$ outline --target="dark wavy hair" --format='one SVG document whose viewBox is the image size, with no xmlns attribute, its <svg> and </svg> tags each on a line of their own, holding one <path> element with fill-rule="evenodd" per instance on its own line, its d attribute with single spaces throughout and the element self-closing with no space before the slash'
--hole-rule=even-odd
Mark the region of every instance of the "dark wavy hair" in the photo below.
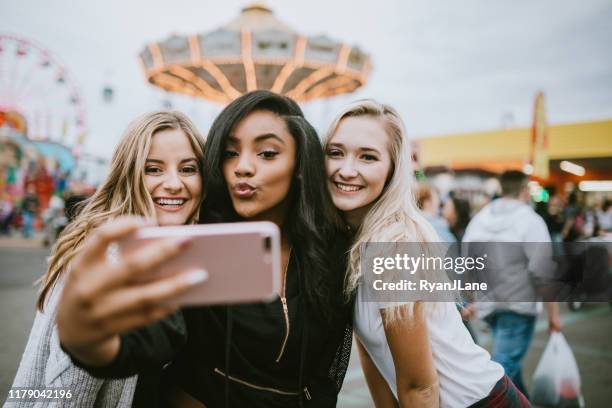
<svg viewBox="0 0 612 408">
<path fill-rule="evenodd" d="M 231 102 L 216 118 L 207 137 L 203 162 L 203 194 L 205 198 L 201 207 L 200 222 L 209 223 L 244 221 L 234 210 L 222 169 L 224 153 L 228 137 L 239 122 L 252 112 L 260 110 L 270 111 L 283 120 L 296 143 L 296 161 L 291 188 L 288 194 L 288 205 L 287 218 L 284 223 L 283 234 L 288 234 L 293 244 L 293 254 L 296 256 L 301 290 L 305 290 L 307 303 L 310 311 L 333 323 L 339 312 L 338 298 L 341 298 L 341 283 L 344 278 L 335 271 L 343 269 L 330 267 L 339 263 L 338 259 L 330 259 L 330 249 L 339 225 L 337 212 L 334 207 L 327 189 L 323 150 L 315 129 L 306 120 L 300 107 L 290 98 L 267 91 L 258 90 L 246 94 Z"/>
</svg>

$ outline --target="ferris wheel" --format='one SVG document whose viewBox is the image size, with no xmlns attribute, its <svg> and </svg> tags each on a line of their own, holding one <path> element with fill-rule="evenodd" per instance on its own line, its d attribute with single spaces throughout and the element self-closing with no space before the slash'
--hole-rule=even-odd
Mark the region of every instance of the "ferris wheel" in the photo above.
<svg viewBox="0 0 612 408">
<path fill-rule="evenodd" d="M 79 152 L 86 138 L 86 117 L 84 103 L 75 80 L 66 67 L 46 49 L 30 40 L 17 36 L 0 33 L 0 127 L 9 125 L 29 139 L 54 142 L 69 148 L 76 156 Z"/>
</svg>

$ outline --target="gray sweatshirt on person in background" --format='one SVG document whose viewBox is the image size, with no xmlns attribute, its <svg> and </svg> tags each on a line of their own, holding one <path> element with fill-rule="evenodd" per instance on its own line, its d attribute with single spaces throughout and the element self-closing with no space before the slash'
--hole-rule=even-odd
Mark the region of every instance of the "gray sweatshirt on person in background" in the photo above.
<svg viewBox="0 0 612 408">
<path fill-rule="evenodd" d="M 497 244 L 487 247 L 491 250 L 495 250 L 496 254 L 490 254 L 487 263 L 496 264 L 491 269 L 496 275 L 497 284 L 494 292 L 498 293 L 501 299 L 538 299 L 536 284 L 549 278 L 553 271 L 551 238 L 544 220 L 528 205 L 516 199 L 506 198 L 499 198 L 488 204 L 470 221 L 463 238 L 463 242 L 491 242 Z M 541 302 L 509 301 L 486 302 L 481 299 L 475 303 L 477 316 L 482 319 L 496 310 L 506 310 L 529 315 L 537 315 L 542 309 Z M 495 296 L 491 296 L 486 300 L 495 300 Z"/>
</svg>

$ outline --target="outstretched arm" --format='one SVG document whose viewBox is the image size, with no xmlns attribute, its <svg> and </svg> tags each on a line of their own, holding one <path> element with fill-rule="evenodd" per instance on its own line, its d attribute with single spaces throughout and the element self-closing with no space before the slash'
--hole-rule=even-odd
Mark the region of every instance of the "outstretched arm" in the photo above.
<svg viewBox="0 0 612 408">
<path fill-rule="evenodd" d="M 180 253 L 189 242 L 182 240 L 161 240 L 152 242 L 115 262 L 110 262 L 106 257 L 107 248 L 113 242 L 128 236 L 146 224 L 143 220 L 133 217 L 122 217 L 99 228 L 89 239 L 73 262 L 64 287 L 58 307 L 57 322 L 59 337 L 62 346 L 75 360 L 84 366 L 95 367 L 110 366 L 125 348 L 126 343 L 121 340 L 120 335 L 156 322 L 176 311 L 175 307 L 163 303 L 203 280 L 203 274 L 189 273 L 147 283 L 135 283 L 135 278 Z M 126 337 L 134 338 L 134 333 Z"/>
<path fill-rule="evenodd" d="M 173 360 L 187 339 L 187 332 L 182 313 L 179 311 L 155 323 L 121 335 L 119 350 L 111 362 L 103 366 L 90 365 L 81 361 L 75 356 L 71 355 L 73 363 L 86 371 L 91 375 L 98 378 L 125 378 L 151 370 L 158 370 L 166 364 Z"/>
</svg>

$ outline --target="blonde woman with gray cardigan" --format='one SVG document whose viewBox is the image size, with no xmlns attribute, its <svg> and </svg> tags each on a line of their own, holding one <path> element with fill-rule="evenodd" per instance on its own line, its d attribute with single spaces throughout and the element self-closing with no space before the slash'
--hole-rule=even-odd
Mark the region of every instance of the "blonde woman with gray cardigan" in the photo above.
<svg viewBox="0 0 612 408">
<path fill-rule="evenodd" d="M 58 241 L 50 258 L 48 270 L 43 277 L 37 312 L 27 344 L 12 387 L 16 389 L 48 390 L 54 388 L 70 391 L 70 398 L 39 400 L 13 398 L 6 401 L 5 407 L 43 407 L 47 406 L 86 407 L 132 407 L 137 383 L 137 375 L 125 379 L 107 380 L 94 378 L 78 367 L 61 348 L 55 320 L 57 304 L 61 294 L 64 275 L 74 261 L 83 263 L 79 256 L 85 242 L 104 242 L 109 235 L 107 222 L 122 216 L 137 216 L 156 221 L 156 225 L 179 225 L 193 222 L 199 210 L 201 199 L 201 169 L 203 153 L 203 139 L 191 121 L 180 112 L 153 112 L 140 117 L 129 126 L 115 151 L 109 174 L 100 188 L 85 204 L 79 215 L 67 228 Z M 102 247 L 92 256 L 88 253 L 87 266 L 103 273 L 112 271 L 112 257 Z M 149 245 L 148 251 L 172 256 L 182 249 L 174 243 L 160 242 Z M 131 266 L 146 270 L 162 259 L 148 255 L 132 262 Z M 143 219 L 123 218 L 122 227 L 128 232 L 143 225 Z M 197 279 L 182 277 L 186 286 Z M 153 315 L 150 321 L 142 320 L 143 325 L 160 318 Z M 114 302 L 110 301 L 100 307 L 113 307 Z M 173 311 L 167 308 L 166 314 Z"/>
</svg>

